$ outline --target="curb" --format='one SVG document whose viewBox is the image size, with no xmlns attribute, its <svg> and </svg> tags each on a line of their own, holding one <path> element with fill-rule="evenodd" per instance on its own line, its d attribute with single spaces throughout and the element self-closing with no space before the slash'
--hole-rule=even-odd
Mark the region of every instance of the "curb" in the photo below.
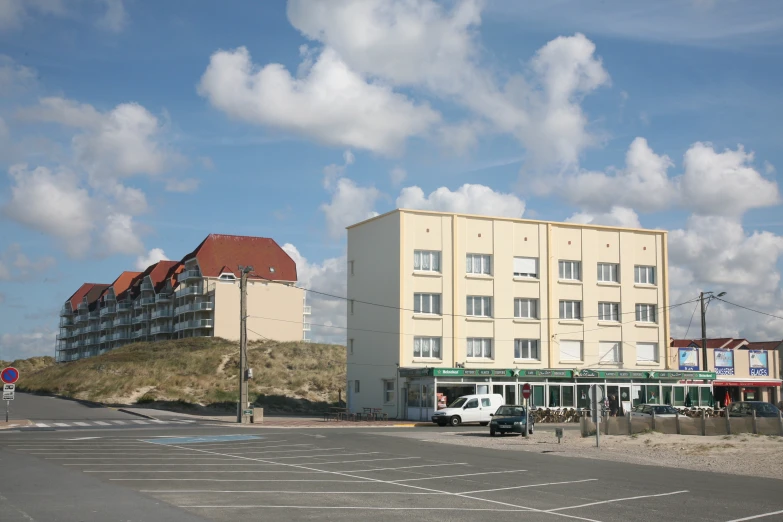
<svg viewBox="0 0 783 522">
<path fill-rule="evenodd" d="M 33 423 L 29 420 L 14 420 L 7 423 L 3 422 L 0 422 L 0 431 L 7 430 L 12 430 L 31 426 Z"/>
<path fill-rule="evenodd" d="M 117 411 L 129 414 L 150 420 L 159 420 L 155 417 L 154 417 L 144 414 L 136 412 L 135 411 L 124 408 L 117 408 Z"/>
</svg>

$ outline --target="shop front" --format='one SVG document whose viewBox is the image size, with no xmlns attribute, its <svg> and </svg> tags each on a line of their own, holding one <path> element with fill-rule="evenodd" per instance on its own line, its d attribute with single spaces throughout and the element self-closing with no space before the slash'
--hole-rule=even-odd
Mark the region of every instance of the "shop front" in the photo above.
<svg viewBox="0 0 783 522">
<path fill-rule="evenodd" d="M 400 368 L 401 386 L 407 399 L 403 406 L 403 418 L 411 420 L 429 420 L 434 411 L 444 408 L 459 397 L 465 395 L 491 393 L 502 395 L 506 405 L 521 404 L 521 388 L 525 383 L 531 386 L 531 407 L 557 409 L 589 409 L 588 391 L 593 384 L 601 386 L 606 396 L 613 395 L 617 398 L 621 413 L 629 411 L 635 405 L 646 403 L 669 404 L 677 406 L 714 406 L 711 381 L 716 378 L 713 372 L 653 371 L 617 371 L 545 369 L 535 370 L 513 369 L 414 368 Z"/>
</svg>

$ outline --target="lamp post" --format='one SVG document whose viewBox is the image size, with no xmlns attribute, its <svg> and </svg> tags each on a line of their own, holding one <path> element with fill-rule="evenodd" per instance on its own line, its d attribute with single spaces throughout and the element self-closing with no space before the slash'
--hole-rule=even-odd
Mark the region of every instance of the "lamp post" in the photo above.
<svg viewBox="0 0 783 522">
<path fill-rule="evenodd" d="M 700 292 L 701 320 L 702 342 L 702 371 L 708 371 L 707 343 L 706 320 L 706 314 L 705 295 L 707 298 L 707 305 L 713 297 L 721 297 L 727 294 L 724 292 L 720 292 L 717 296 L 713 296 L 713 292 L 710 291 L 706 292 Z"/>
</svg>

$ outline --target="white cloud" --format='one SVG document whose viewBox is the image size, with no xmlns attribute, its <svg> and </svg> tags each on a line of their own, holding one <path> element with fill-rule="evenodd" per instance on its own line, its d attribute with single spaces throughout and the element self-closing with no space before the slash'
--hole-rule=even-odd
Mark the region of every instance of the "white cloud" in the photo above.
<svg viewBox="0 0 783 522">
<path fill-rule="evenodd" d="M 392 169 L 389 174 L 390 175 L 391 183 L 395 186 L 399 185 L 407 178 L 407 173 L 405 169 L 401 167 L 397 166 Z"/>
<path fill-rule="evenodd" d="M 357 147 L 385 154 L 399 153 L 408 137 L 424 134 L 430 126 L 439 121 L 439 115 L 425 104 L 417 105 L 381 82 L 369 82 L 363 77 L 350 69 L 333 49 L 325 47 L 314 63 L 301 76 L 294 78 L 281 64 L 269 64 L 261 68 L 253 65 L 248 49 L 241 47 L 231 51 L 219 51 L 213 54 L 199 85 L 199 93 L 208 99 L 212 105 L 235 118 L 296 133 L 329 145 Z"/>
<path fill-rule="evenodd" d="M 97 26 L 108 31 L 118 33 L 123 30 L 127 23 L 127 14 L 122 0 L 102 0 L 106 7 L 106 12 L 97 22 Z"/>
<path fill-rule="evenodd" d="M 329 189 L 331 188 L 336 180 L 344 175 L 347 168 L 350 165 L 355 161 L 355 157 L 350 150 L 346 150 L 343 154 L 344 164 L 331 164 L 324 167 L 323 171 L 324 175 L 323 184 L 324 188 Z"/>
<path fill-rule="evenodd" d="M 346 296 L 346 256 L 325 259 L 322 263 L 311 263 L 302 255 L 294 245 L 287 243 L 281 247 L 296 262 L 299 286 L 338 296 Z M 317 341 L 346 344 L 346 300 L 331 298 L 308 292 L 307 298 L 308 304 L 312 306 L 312 338 Z M 327 327 L 315 325 L 329 325 Z"/>
<path fill-rule="evenodd" d="M 11 361 L 18 359 L 25 359 L 30 357 L 46 355 L 54 356 L 56 335 L 57 331 L 41 330 L 16 333 L 3 333 L 0 337 L 0 359 Z"/>
<path fill-rule="evenodd" d="M 144 255 L 137 257 L 135 265 L 135 268 L 140 271 L 144 271 L 149 266 L 160 261 L 169 259 L 161 248 L 153 248 Z"/>
<path fill-rule="evenodd" d="M 78 178 L 71 172 L 64 170 L 54 172 L 42 166 L 30 171 L 24 163 L 10 167 L 9 174 L 12 182 L 10 199 L 2 208 L 6 215 L 24 225 L 52 236 L 59 240 L 66 251 L 73 256 L 85 255 L 90 245 L 90 235 L 95 225 L 95 217 L 92 213 L 92 201 L 86 189 L 80 187 Z"/>
<path fill-rule="evenodd" d="M 353 180 L 346 178 L 341 178 L 337 181 L 330 203 L 322 204 L 320 208 L 324 214 L 326 221 L 328 233 L 335 238 L 342 237 L 345 233 L 345 227 L 377 215 L 373 209 L 380 193 L 375 187 L 358 187 Z"/>
<path fill-rule="evenodd" d="M 132 216 L 127 214 L 113 213 L 106 216 L 104 227 L 101 235 L 102 243 L 102 247 L 108 255 L 117 253 L 124 254 L 137 254 L 144 251 L 144 246 L 136 231 Z"/>
<path fill-rule="evenodd" d="M 431 210 L 472 214 L 500 216 L 518 218 L 523 215 L 525 208 L 525 203 L 515 195 L 496 192 L 487 186 L 476 184 L 465 184 L 455 191 L 452 191 L 446 187 L 441 187 L 434 191 L 427 197 L 419 186 L 406 187 L 402 190 L 395 204 L 399 208 Z"/>
<path fill-rule="evenodd" d="M 62 0 L 0 0 L 0 30 L 5 30 L 20 27 L 25 19 L 30 16 L 32 10 L 42 14 L 56 15 L 60 16 L 64 15 L 66 11 Z"/>
<path fill-rule="evenodd" d="M 634 228 L 642 228 L 638 216 L 634 210 L 623 207 L 612 207 L 608 213 L 576 213 L 566 220 L 566 222 L 611 226 Z"/>
<path fill-rule="evenodd" d="M 145 194 L 139 189 L 125 186 L 119 183 L 107 184 L 105 192 L 112 195 L 115 201 L 117 206 L 130 214 L 134 215 L 143 213 L 147 211 L 148 207 Z"/>
<path fill-rule="evenodd" d="M 5 55 L 0 55 L 0 95 L 9 96 L 18 92 L 26 90 L 35 85 L 37 76 L 36 72 L 31 68 L 18 64 L 11 58 Z M 2 23 L 2 5 L 4 0 L 0 0 L 0 28 Z"/>
<path fill-rule="evenodd" d="M 716 152 L 710 143 L 697 142 L 685 153 L 684 164 L 684 172 L 681 183 L 684 205 L 700 214 L 707 215 L 719 215 L 740 216 L 750 209 L 776 205 L 781 203 L 777 183 L 766 179 L 751 165 L 754 158 L 752 153 L 746 153 L 741 145 L 735 150 L 726 149 L 722 152 Z"/>
<path fill-rule="evenodd" d="M 48 271 L 56 264 L 56 260 L 50 256 L 44 256 L 34 260 L 30 259 L 22 250 L 19 244 L 14 243 L 8 246 L 6 250 L 0 254 L 0 281 L 25 281 L 33 279 L 43 279 L 48 275 Z"/>
<path fill-rule="evenodd" d="M 170 192 L 191 193 L 197 191 L 200 184 L 200 180 L 196 178 L 175 179 L 171 178 L 166 181 L 165 189 Z"/>
<path fill-rule="evenodd" d="M 776 169 L 774 165 L 768 161 L 764 160 L 764 166 L 765 174 L 769 176 L 774 175 L 776 171 Z"/>
</svg>

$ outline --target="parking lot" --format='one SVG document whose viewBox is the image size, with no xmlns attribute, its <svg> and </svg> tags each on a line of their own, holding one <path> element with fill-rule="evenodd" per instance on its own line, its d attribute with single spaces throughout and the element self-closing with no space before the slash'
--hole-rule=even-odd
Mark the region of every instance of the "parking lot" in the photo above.
<svg viewBox="0 0 783 522">
<path fill-rule="evenodd" d="M 3 438 L 0 443 L 3 450 L 95 479 L 114 487 L 127 489 L 161 500 L 206 519 L 341 520 L 391 519 L 442 520 L 482 520 L 499 517 L 536 521 L 541 520 L 570 519 L 606 522 L 636 520 L 781 520 L 783 516 L 780 481 L 702 473 L 645 466 L 436 444 L 411 438 L 394 436 L 401 430 L 362 432 L 347 430 L 250 430 L 206 429 L 202 432 L 151 432 L 138 436 L 119 437 L 109 434 L 89 440 L 58 434 L 29 434 Z"/>
</svg>

